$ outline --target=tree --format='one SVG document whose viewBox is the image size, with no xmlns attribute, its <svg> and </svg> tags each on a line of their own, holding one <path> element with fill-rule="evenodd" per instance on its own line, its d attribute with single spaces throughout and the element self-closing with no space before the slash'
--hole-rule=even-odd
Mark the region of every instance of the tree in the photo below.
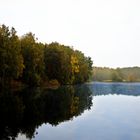
<svg viewBox="0 0 140 140">
<path fill-rule="evenodd" d="M 2 25 L 0 28 L 0 84 L 3 86 L 11 83 L 11 80 L 16 79 L 21 76 L 24 68 L 23 62 L 23 58 L 21 54 L 21 51 L 19 39 L 14 28 L 10 28 L 12 29 L 10 31 L 8 26 L 7 28 L 5 25 Z"/>
<path fill-rule="evenodd" d="M 45 59 L 44 57 L 45 65 L 45 72 L 47 76 L 49 79 L 49 80 L 56 79 L 59 81 L 60 81 L 61 73 L 61 53 L 58 48 L 57 45 L 58 47 L 58 43 L 51 43 L 51 44 L 45 47 L 45 51 L 44 53 Z"/>
<path fill-rule="evenodd" d="M 75 54 L 77 58 L 77 65 L 76 70 L 78 66 L 78 70 L 75 74 L 75 79 L 74 83 L 82 83 L 87 81 L 90 77 L 92 73 L 91 74 L 92 68 L 92 64 L 93 64 L 90 57 L 86 57 L 83 53 L 77 50 L 76 49 Z"/>
<path fill-rule="evenodd" d="M 22 78 L 24 82 L 32 86 L 36 85 L 40 85 L 41 79 L 44 73 L 44 48 L 43 44 L 39 43 L 36 42 L 35 37 L 32 33 L 29 33 L 25 35 L 21 38 L 22 56 L 23 54 L 25 68 L 23 72 L 23 76 Z"/>
<path fill-rule="evenodd" d="M 0 85 L 6 85 L 4 84 L 10 85 L 12 80 L 13 81 L 15 82 L 15 80 L 21 81 L 26 84 L 32 86 L 37 86 L 47 80 L 55 80 L 59 81 L 59 83 L 63 84 L 67 84 L 82 83 L 88 80 L 91 74 L 92 66 L 92 61 L 90 57 L 86 57 L 82 52 L 75 50 L 72 47 L 68 46 L 62 45 L 56 42 L 54 42 L 48 45 L 44 45 L 44 44 L 37 41 L 34 34 L 30 33 L 32 32 L 26 34 L 20 38 L 16 35 L 16 32 L 14 28 L 8 29 L 10 28 L 3 25 L 1 26 L 0 27 Z"/>
</svg>

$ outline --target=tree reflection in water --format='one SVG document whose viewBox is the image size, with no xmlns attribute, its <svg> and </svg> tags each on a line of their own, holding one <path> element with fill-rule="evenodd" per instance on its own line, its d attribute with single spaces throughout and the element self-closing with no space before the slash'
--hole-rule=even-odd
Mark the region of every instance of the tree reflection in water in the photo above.
<svg viewBox="0 0 140 140">
<path fill-rule="evenodd" d="M 52 125 L 57 125 L 62 122 L 72 119 L 72 118 L 80 115 L 85 111 L 83 110 L 89 109 L 92 105 L 92 93 L 86 85 L 82 85 L 80 86 L 64 86 L 54 90 L 48 89 L 35 88 L 33 89 L 26 89 L 19 91 L 4 90 L 0 92 L 0 139 L 4 139 L 3 140 L 12 138 L 14 140 L 16 136 L 17 138 L 18 133 L 20 133 L 24 134 L 29 138 L 33 138 L 35 134 L 35 130 L 41 125 L 44 123 L 48 123 Z"/>
</svg>

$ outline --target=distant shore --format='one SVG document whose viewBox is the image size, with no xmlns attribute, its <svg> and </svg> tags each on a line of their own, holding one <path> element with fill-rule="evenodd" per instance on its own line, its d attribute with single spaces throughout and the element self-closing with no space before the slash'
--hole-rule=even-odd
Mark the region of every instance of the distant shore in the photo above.
<svg viewBox="0 0 140 140">
<path fill-rule="evenodd" d="M 140 82 L 140 67 L 131 67 L 119 68 L 113 69 L 115 68 L 101 67 L 93 67 L 93 76 L 92 80 L 95 81 L 111 82 Z"/>
</svg>

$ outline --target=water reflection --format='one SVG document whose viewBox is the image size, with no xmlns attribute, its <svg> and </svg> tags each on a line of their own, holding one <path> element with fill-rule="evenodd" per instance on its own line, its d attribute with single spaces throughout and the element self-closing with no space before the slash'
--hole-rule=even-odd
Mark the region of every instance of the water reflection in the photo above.
<svg viewBox="0 0 140 140">
<path fill-rule="evenodd" d="M 29 138 L 30 138 L 34 137 L 36 128 L 42 124 L 44 123 L 48 123 L 52 125 L 57 125 L 62 122 L 72 119 L 72 118 L 82 114 L 84 110 L 89 109 L 92 105 L 92 94 L 89 88 L 85 85 L 83 86 L 68 86 L 62 87 L 56 90 L 50 90 L 52 89 L 47 90 L 38 88 L 32 89 L 25 89 L 21 91 L 16 91 L 4 90 L 0 92 L 0 139 L 4 139 L 3 140 L 12 138 L 14 140 L 16 136 L 17 138 L 18 133 L 24 134 Z"/>
<path fill-rule="evenodd" d="M 111 83 L 97 82 L 93 82 L 95 83 L 88 84 L 88 86 L 91 90 L 92 91 L 94 96 L 101 95 L 115 94 L 120 95 L 127 95 L 136 96 L 140 96 L 140 83 Z"/>
<path fill-rule="evenodd" d="M 36 130 L 39 132 L 37 136 L 36 134 L 35 140 L 54 140 L 58 139 L 63 140 L 114 140 L 139 140 L 140 138 L 140 107 L 140 83 L 94 83 L 96 82 L 92 83 L 86 84 L 90 89 L 93 93 L 94 97 L 94 105 L 91 109 L 90 111 L 85 111 L 82 115 L 82 116 L 65 123 L 63 123 L 56 127 L 53 127 L 49 125 L 43 125 Z"/>
</svg>

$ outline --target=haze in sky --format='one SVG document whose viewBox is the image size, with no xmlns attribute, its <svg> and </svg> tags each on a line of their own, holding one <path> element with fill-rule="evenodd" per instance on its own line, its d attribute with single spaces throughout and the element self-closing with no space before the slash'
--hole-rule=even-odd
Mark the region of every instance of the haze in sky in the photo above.
<svg viewBox="0 0 140 140">
<path fill-rule="evenodd" d="M 49 43 L 53 41 L 56 41 L 62 44 L 73 46 L 76 49 L 80 50 L 85 53 L 86 56 L 91 56 L 94 62 L 94 66 L 124 67 L 131 66 L 140 66 L 140 0 L 0 0 L 0 24 L 4 24 L 7 26 L 14 27 L 17 31 L 18 35 L 22 35 L 30 31 L 34 33 L 39 40 L 40 41 Z"/>
</svg>

